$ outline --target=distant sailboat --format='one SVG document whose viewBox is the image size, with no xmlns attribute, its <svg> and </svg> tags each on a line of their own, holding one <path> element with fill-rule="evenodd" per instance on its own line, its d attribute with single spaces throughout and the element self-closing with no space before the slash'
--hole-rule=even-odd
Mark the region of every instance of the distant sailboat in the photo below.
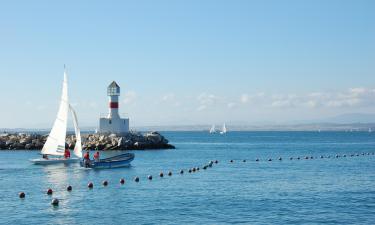
<svg viewBox="0 0 375 225">
<path fill-rule="evenodd" d="M 79 160 L 76 158 L 69 158 L 67 159 L 63 158 L 65 150 L 65 145 L 67 126 L 68 113 L 69 108 L 73 114 L 73 117 L 75 121 L 75 127 L 77 137 L 80 141 L 80 135 L 77 131 L 78 125 L 75 113 L 69 104 L 68 97 L 68 91 L 67 76 L 64 70 L 64 77 L 62 93 L 60 104 L 57 116 L 53 126 L 49 135 L 41 151 L 43 158 L 39 159 L 34 159 L 30 161 L 36 164 L 40 164 L 44 165 L 60 163 L 67 163 L 76 162 Z M 78 149 L 81 143 L 76 143 Z M 47 156 L 56 156 L 50 158 Z M 79 151 L 79 149 L 76 150 Z"/>
<path fill-rule="evenodd" d="M 220 134 L 226 134 L 227 133 L 227 129 L 225 123 L 223 125 L 222 132 L 221 130 Z"/>
<path fill-rule="evenodd" d="M 215 133 L 216 133 L 216 130 L 215 125 L 212 125 L 211 129 L 209 131 L 210 134 Z"/>
</svg>

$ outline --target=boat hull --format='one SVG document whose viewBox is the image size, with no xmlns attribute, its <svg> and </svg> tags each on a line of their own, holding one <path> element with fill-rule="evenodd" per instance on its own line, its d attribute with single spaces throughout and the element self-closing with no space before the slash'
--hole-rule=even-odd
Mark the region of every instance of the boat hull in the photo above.
<svg viewBox="0 0 375 225">
<path fill-rule="evenodd" d="M 127 154 L 122 154 L 117 156 L 104 159 L 103 159 L 99 161 L 95 161 L 91 160 L 91 161 L 87 163 L 83 160 L 80 161 L 80 165 L 83 167 L 97 169 L 108 169 L 112 168 L 129 167 L 131 163 L 134 159 L 135 155 L 132 153 L 125 153 Z"/>
<path fill-rule="evenodd" d="M 54 158 L 46 159 L 41 158 L 37 159 L 31 159 L 30 161 L 36 165 L 47 165 L 62 164 L 62 163 L 66 164 L 75 163 L 79 161 L 79 159 L 77 158 L 63 159 L 65 158 Z"/>
</svg>

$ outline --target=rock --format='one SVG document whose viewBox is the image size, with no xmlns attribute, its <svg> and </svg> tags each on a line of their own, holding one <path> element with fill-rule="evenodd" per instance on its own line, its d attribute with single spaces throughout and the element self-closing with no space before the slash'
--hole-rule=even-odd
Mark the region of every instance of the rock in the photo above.
<svg viewBox="0 0 375 225">
<path fill-rule="evenodd" d="M 174 149 L 173 145 L 168 144 L 168 140 L 158 132 L 149 132 L 144 134 L 137 132 L 132 132 L 121 135 L 111 134 L 110 135 L 98 134 L 86 134 L 82 135 L 83 149 L 95 150 L 93 149 L 102 150 L 133 150 L 156 149 Z M 40 150 L 43 146 L 48 136 L 49 135 L 31 134 L 20 133 L 18 134 L 12 134 L 4 133 L 0 135 L 0 149 L 30 149 Z M 70 149 L 74 149 L 75 143 L 75 135 L 67 135 L 66 140 L 66 147 Z"/>
</svg>

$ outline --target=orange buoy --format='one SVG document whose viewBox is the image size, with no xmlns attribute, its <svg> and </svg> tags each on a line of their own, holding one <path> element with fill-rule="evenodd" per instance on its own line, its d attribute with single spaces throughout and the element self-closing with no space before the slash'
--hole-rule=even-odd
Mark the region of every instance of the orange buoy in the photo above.
<svg viewBox="0 0 375 225">
<path fill-rule="evenodd" d="M 120 184 L 124 184 L 125 183 L 125 179 L 123 178 L 120 179 Z"/>
<path fill-rule="evenodd" d="M 168 176 L 172 176 L 172 172 L 170 170 L 168 173 Z"/>
<path fill-rule="evenodd" d="M 163 172 L 160 172 L 159 176 L 162 177 L 164 176 Z"/>
<path fill-rule="evenodd" d="M 46 195 L 52 195 L 53 191 L 53 190 L 49 188 L 49 190 L 48 188 L 46 193 L 48 194 Z"/>
<path fill-rule="evenodd" d="M 94 186 L 92 182 L 89 182 L 87 186 L 88 186 L 88 188 L 92 189 Z"/>
<path fill-rule="evenodd" d="M 134 179 L 135 182 L 139 182 L 139 177 L 137 175 Z"/>
<path fill-rule="evenodd" d="M 108 181 L 106 180 L 105 180 L 102 182 L 103 186 L 107 186 L 108 185 Z"/>
<path fill-rule="evenodd" d="M 192 170 L 194 173 L 196 170 L 195 166 Z"/>
<path fill-rule="evenodd" d="M 148 175 L 148 179 L 151 180 L 152 180 L 152 175 Z"/>
<path fill-rule="evenodd" d="M 182 168 L 180 171 L 180 174 L 183 174 L 184 172 L 184 170 Z"/>
<path fill-rule="evenodd" d="M 20 192 L 19 194 L 19 198 L 23 199 L 24 197 L 25 199 L 25 193 L 24 192 Z"/>
<path fill-rule="evenodd" d="M 51 204 L 54 206 L 58 206 L 59 204 L 59 200 L 57 198 L 53 198 L 55 199 L 52 199 Z"/>
<path fill-rule="evenodd" d="M 69 185 L 67 188 L 67 191 L 72 191 L 72 186 Z"/>
</svg>

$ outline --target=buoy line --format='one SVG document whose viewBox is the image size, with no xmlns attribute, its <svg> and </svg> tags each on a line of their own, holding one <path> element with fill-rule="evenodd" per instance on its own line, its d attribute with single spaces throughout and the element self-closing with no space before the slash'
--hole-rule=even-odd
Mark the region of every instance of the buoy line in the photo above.
<svg viewBox="0 0 375 225">
<path fill-rule="evenodd" d="M 363 152 L 359 153 L 352 153 L 329 155 L 321 155 L 317 157 L 309 155 L 301 157 L 302 156 L 293 157 L 292 155 L 287 161 L 299 161 L 304 160 L 325 159 L 329 159 L 350 158 L 364 156 L 370 156 L 375 155 L 375 152 Z M 236 162 L 246 163 L 249 162 L 257 162 L 255 163 L 264 162 L 274 162 L 273 158 L 266 158 L 262 160 L 261 158 L 256 158 L 252 160 L 246 159 L 230 159 L 228 164 L 233 164 Z M 204 164 L 202 167 L 196 166 L 185 170 L 190 174 L 199 172 L 201 167 L 204 171 L 210 168 L 215 164 L 217 164 L 220 162 L 217 160 L 211 161 L 210 160 L 208 164 Z M 57 207 L 59 204 L 59 198 L 53 198 L 51 202 L 51 206 Z M 91 190 L 94 189 L 94 183 L 90 181 L 87 185 L 87 188 Z M 18 197 L 25 200 L 26 196 L 25 192 L 19 192 Z M 52 196 L 54 192 L 51 188 L 47 188 L 46 194 Z M 136 175 L 133 179 L 135 183 L 140 183 L 140 177 Z M 120 178 L 119 182 L 121 186 L 124 185 L 126 181 L 125 178 Z M 109 180 L 103 180 L 102 183 L 103 186 L 109 186 Z M 66 187 L 66 191 L 72 192 L 73 188 L 70 184 Z M 274 159 L 279 162 L 286 161 L 282 157 L 278 157 Z M 145 177 L 150 181 L 153 180 L 153 176 L 150 174 Z M 167 172 L 168 177 L 172 177 L 173 173 L 171 169 Z M 180 169 L 178 173 L 182 176 L 184 173 L 185 169 Z M 160 172 L 158 177 L 163 178 L 164 177 L 164 173 Z"/>
</svg>

